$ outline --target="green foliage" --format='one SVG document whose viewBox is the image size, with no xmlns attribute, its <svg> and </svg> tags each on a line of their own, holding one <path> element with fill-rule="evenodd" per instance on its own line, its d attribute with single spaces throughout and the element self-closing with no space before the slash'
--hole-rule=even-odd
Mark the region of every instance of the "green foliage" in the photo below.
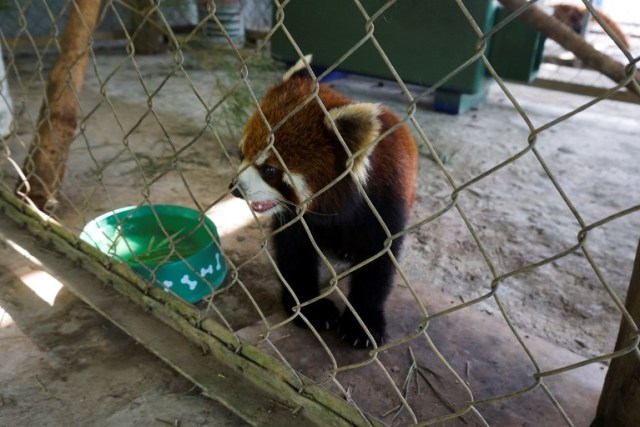
<svg viewBox="0 0 640 427">
<path fill-rule="evenodd" d="M 443 165 L 448 166 L 452 164 L 457 151 L 449 152 L 451 153 L 444 153 L 436 149 L 436 154 Z M 430 150 L 421 147 L 420 151 L 420 155 L 434 162 L 435 164 L 436 160 Z"/>
<path fill-rule="evenodd" d="M 244 125 L 252 112 L 257 107 L 254 98 L 259 99 L 262 92 L 271 84 L 275 82 L 282 73 L 282 67 L 265 54 L 253 52 L 247 49 L 240 52 L 243 57 L 248 59 L 245 71 L 241 61 L 233 51 L 224 47 L 213 46 L 204 39 L 195 39 L 190 42 L 190 49 L 186 50 L 187 54 L 186 63 L 187 67 L 207 70 L 212 72 L 215 80 L 214 87 L 214 99 L 220 97 L 220 102 L 214 106 L 213 115 L 213 122 L 217 131 L 223 138 L 232 140 L 236 142 L 240 139 Z M 247 79 L 242 79 L 245 74 Z"/>
</svg>

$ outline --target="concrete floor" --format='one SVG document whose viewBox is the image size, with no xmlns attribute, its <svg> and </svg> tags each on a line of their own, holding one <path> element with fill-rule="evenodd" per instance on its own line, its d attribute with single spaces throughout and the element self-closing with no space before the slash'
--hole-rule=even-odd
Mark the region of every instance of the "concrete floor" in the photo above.
<svg viewBox="0 0 640 427">
<path fill-rule="evenodd" d="M 97 67 L 102 76 L 120 70 L 104 85 L 110 101 L 105 104 L 98 76 L 88 76 L 82 99 L 83 112 L 95 111 L 86 123 L 85 142 L 73 146 L 59 220 L 76 233 L 91 217 L 116 207 L 149 201 L 204 206 L 219 228 L 227 257 L 237 265 L 246 290 L 235 286 L 215 296 L 217 307 L 238 334 L 272 352 L 275 347 L 288 362 L 314 381 L 329 381 L 328 388 L 347 390 L 359 407 L 388 423 L 401 424 L 438 417 L 464 407 L 471 389 L 479 411 L 491 425 L 561 425 L 564 421 L 540 386 L 509 400 L 500 397 L 535 386 L 534 373 L 554 369 L 609 352 L 616 336 L 619 313 L 578 253 L 528 274 L 518 275 L 503 284 L 499 295 L 539 368 L 535 368 L 491 299 L 432 320 L 426 334 L 417 333 L 422 317 L 416 298 L 433 314 L 487 293 L 492 279 L 460 217 L 449 213 L 409 235 L 401 265 L 412 287 L 399 278 L 387 309 L 390 319 L 390 341 L 398 343 L 375 359 L 349 348 L 332 333 L 320 335 L 331 353 L 309 332 L 286 325 L 273 329 L 282 319 L 277 278 L 260 244 L 264 235 L 244 204 L 224 196 L 234 171 L 220 147 L 233 152 L 236 140 L 218 141 L 207 131 L 194 142 L 192 138 L 202 132 L 207 111 L 193 94 L 197 91 L 210 104 L 220 97 L 209 71 L 189 68 L 190 84 L 179 76 L 163 83 L 174 66 L 169 56 L 139 58 L 138 66 L 148 87 L 163 87 L 153 100 L 155 116 L 147 115 L 147 102 L 136 71 L 121 55 L 98 56 Z M 179 420 L 181 425 L 238 425 L 238 418 L 190 388 L 189 384 L 63 291 L 52 308 L 41 305 L 19 282 L 28 267 L 8 255 L 4 258 L 0 305 L 13 320 L 0 329 L 0 340 L 13 343 L 0 348 L 0 358 L 12 361 L 11 370 L 1 370 L 0 421 L 50 420 L 50 425 L 64 425 L 68 417 L 81 423 L 103 420 L 105 425 L 160 425 Z M 539 146 L 589 223 L 638 202 L 638 105 L 604 102 L 539 136 Z M 545 258 L 573 244 L 579 229 L 533 158 L 528 155 L 461 195 L 461 200 L 499 272 L 503 274 Z M 432 113 L 429 98 L 421 101 L 415 118 L 437 149 L 451 159 L 446 166 L 460 184 L 520 151 L 527 144 L 528 129 L 495 83 L 486 101 L 473 111 L 458 117 Z M 590 237 L 590 243 L 616 293 L 624 297 L 638 237 L 629 231 L 640 227 L 637 213 L 612 223 Z M 544 385 L 553 393 L 576 426 L 590 425 L 606 366 L 592 364 L 544 379 Z M 587 102 L 588 98 L 516 85 L 508 86 L 537 127 Z M 450 199 L 451 189 L 428 156 L 423 154 L 414 223 L 440 210 Z M 355 99 L 383 102 L 401 115 L 407 109 L 396 85 L 352 77 L 331 83 Z M 20 116 L 19 141 L 12 144 L 12 157 L 21 160 L 30 137 L 28 114 Z M 18 98 L 27 112 L 36 112 L 41 88 L 36 81 Z M 408 402 L 414 414 L 396 408 L 412 362 L 409 347 L 419 367 L 408 385 Z M 258 92 L 277 78 L 274 72 L 253 75 Z M 166 141 L 167 133 L 176 147 L 183 148 L 176 169 L 172 169 L 172 152 Z M 468 413 L 445 425 L 479 424 L 478 418 Z M 84 401 L 88 382 L 94 392 L 91 406 L 69 403 Z M 271 330 L 268 343 L 259 338 L 266 328 Z M 5 184 L 15 178 L 3 166 Z M 130 149 L 123 151 L 123 134 L 127 134 Z M 413 333 L 413 341 L 400 342 Z M 446 359 L 456 375 L 441 360 Z"/>
<path fill-rule="evenodd" d="M 119 427 L 176 425 L 185 426 L 241 426 L 245 423 L 226 408 L 202 394 L 200 390 L 63 287 L 56 295 L 56 282 L 38 266 L 30 262 L 11 248 L 0 242 L 0 407 L 0 425 L 65 426 L 95 425 Z M 40 295 L 28 287 L 38 275 L 45 278 L 51 299 L 45 296 L 47 289 L 34 287 Z"/>
</svg>

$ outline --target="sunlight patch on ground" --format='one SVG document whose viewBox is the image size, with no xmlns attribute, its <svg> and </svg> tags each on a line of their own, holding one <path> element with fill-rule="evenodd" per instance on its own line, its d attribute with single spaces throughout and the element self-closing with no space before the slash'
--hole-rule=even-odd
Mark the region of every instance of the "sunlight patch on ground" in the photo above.
<svg viewBox="0 0 640 427">
<path fill-rule="evenodd" d="M 206 214 L 215 224 L 221 239 L 228 235 L 234 234 L 255 221 L 255 220 L 245 200 L 234 197 L 223 200 L 211 208 Z"/>
<path fill-rule="evenodd" d="M 14 322 L 10 315 L 0 306 L 0 329 L 6 328 L 14 324 Z"/>
<path fill-rule="evenodd" d="M 39 266 L 41 266 L 42 265 L 39 260 L 29 253 L 30 252 L 15 242 L 9 239 L 6 239 L 5 242 L 7 244 L 14 250 L 27 259 L 33 263 Z"/>
<path fill-rule="evenodd" d="M 51 306 L 53 306 L 57 295 L 64 285 L 48 273 L 42 270 L 38 270 L 21 276 L 19 279 L 43 300 Z"/>
<path fill-rule="evenodd" d="M 41 269 L 36 270 L 20 275 L 20 280 L 44 301 L 53 306 L 56 296 L 63 287 L 62 283 L 45 271 Z M 7 239 L 5 242 L 14 250 L 37 266 L 42 266 L 42 264 L 27 250 L 12 240 Z"/>
</svg>

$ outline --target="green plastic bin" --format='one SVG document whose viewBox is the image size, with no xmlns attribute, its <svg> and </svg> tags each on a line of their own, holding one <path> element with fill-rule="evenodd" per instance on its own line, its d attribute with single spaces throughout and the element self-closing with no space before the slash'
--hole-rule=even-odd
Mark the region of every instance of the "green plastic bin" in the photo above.
<svg viewBox="0 0 640 427">
<path fill-rule="evenodd" d="M 478 37 L 454 0 L 427 1 L 421 0 L 404 0 L 393 4 L 374 20 L 374 37 L 404 82 L 427 86 L 435 84 L 464 63 L 477 51 Z M 313 53 L 313 65 L 322 68 L 329 67 L 355 45 L 367 36 L 367 21 L 354 2 L 341 0 L 293 0 L 284 7 L 284 25 L 304 54 Z M 440 106 L 449 112 L 458 113 L 480 101 L 486 94 L 485 68 L 479 58 L 459 72 L 440 87 L 437 95 L 450 94 L 460 106 Z M 371 40 L 367 40 L 340 65 L 338 70 L 388 79 L 393 79 L 393 75 Z M 492 26 L 495 7 L 492 0 L 466 0 L 464 4 L 482 30 L 486 31 Z M 295 62 L 299 56 L 281 28 L 272 37 L 272 57 L 287 62 Z M 382 0 L 364 0 L 362 4 L 371 17 L 388 2 Z M 278 20 L 277 11 L 274 22 Z"/>
<path fill-rule="evenodd" d="M 362 0 L 362 4 L 368 15 L 375 17 L 373 24 L 375 39 L 403 81 L 424 86 L 433 86 L 478 53 L 479 38 L 455 0 L 400 0 L 376 15 L 388 3 L 383 0 Z M 375 43 L 367 37 L 369 27 L 365 18 L 354 2 L 342 0 L 291 0 L 283 9 L 284 17 L 283 24 L 303 54 L 313 54 L 313 66 L 321 69 L 330 67 L 359 43 L 363 44 L 339 64 L 336 70 L 394 80 L 393 74 L 376 48 Z M 540 64 L 544 40 L 542 36 L 517 19 L 501 29 L 489 39 L 483 51 L 502 78 L 529 82 L 534 78 Z M 462 113 L 482 101 L 487 96 L 489 80 L 482 59 L 478 58 L 441 85 L 435 92 L 435 110 L 451 113 Z M 503 8 L 496 9 L 493 0 L 465 0 L 463 3 L 483 33 L 488 32 L 494 24 L 508 15 Z M 284 29 L 280 28 L 274 34 L 272 40 L 272 55 L 275 59 L 291 63 L 298 60 L 299 56 Z M 280 14 L 276 10 L 274 22 L 278 22 Z"/>
<path fill-rule="evenodd" d="M 525 82 L 529 83 L 534 80 L 542 62 L 545 38 L 544 36 L 530 27 L 520 18 L 516 18 L 491 37 L 490 63 L 499 76 L 504 79 Z M 500 7 L 496 11 L 495 22 L 496 26 L 510 14 L 506 9 Z"/>
</svg>

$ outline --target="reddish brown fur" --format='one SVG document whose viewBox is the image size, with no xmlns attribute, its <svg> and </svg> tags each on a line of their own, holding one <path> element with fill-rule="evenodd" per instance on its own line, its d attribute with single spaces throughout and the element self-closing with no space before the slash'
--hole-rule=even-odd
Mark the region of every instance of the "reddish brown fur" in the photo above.
<svg viewBox="0 0 640 427">
<path fill-rule="evenodd" d="M 414 183 L 417 172 L 417 147 L 407 127 L 403 125 L 400 127 L 379 143 L 376 149 L 372 154 L 371 163 L 376 165 L 377 169 L 376 180 L 370 184 L 376 186 L 376 181 L 391 182 L 395 188 L 404 192 L 403 197 L 407 213 L 411 210 L 415 196 L 415 187 Z M 393 113 L 384 108 L 382 115 L 378 117 L 381 121 L 383 131 L 396 125 L 400 121 Z M 396 163 L 401 165 L 398 171 L 391 168 L 388 159 L 394 158 Z"/>
<path fill-rule="evenodd" d="M 589 13 L 584 5 L 559 4 L 554 7 L 554 17 L 577 32 L 579 32 L 583 19 L 585 13 Z M 613 33 L 617 36 L 621 43 L 628 50 L 630 46 L 628 39 L 617 23 L 601 10 L 596 8 L 596 10 L 602 19 L 611 29 Z"/>
<path fill-rule="evenodd" d="M 325 115 L 315 98 L 310 101 L 285 122 L 279 123 L 282 119 L 312 95 L 315 85 L 312 80 L 304 78 L 293 78 L 273 86 L 265 95 L 260 107 L 271 128 L 277 126 L 274 145 L 290 172 L 302 174 L 306 179 L 312 193 L 319 191 L 345 170 L 345 164 L 348 158 L 345 149 L 336 139 L 335 132 L 324 124 Z M 377 144 L 370 157 L 372 167 L 369 182 L 372 187 L 390 184 L 403 193 L 406 212 L 410 210 L 415 195 L 414 184 L 417 167 L 417 148 L 406 126 L 401 126 Z M 245 131 L 246 139 L 242 147 L 244 159 L 254 159 L 268 143 L 269 131 L 260 114 L 254 114 L 248 121 Z M 344 180 L 336 185 L 335 191 L 326 192 L 310 205 L 309 209 L 318 212 L 337 210 L 345 201 L 342 196 L 348 194 L 348 191 L 341 191 L 340 187 L 348 184 Z M 325 85 L 320 85 L 318 95 L 327 110 L 353 103 L 348 99 Z M 381 133 L 396 125 L 400 121 L 393 113 L 383 108 L 379 118 L 381 125 Z M 282 170 L 282 165 L 272 152 L 268 157 L 267 163 Z"/>
<path fill-rule="evenodd" d="M 242 149 L 244 161 L 255 163 L 242 182 L 242 171 L 238 182 L 232 182 L 233 194 L 239 197 L 257 195 L 261 204 L 251 204 L 263 212 L 279 207 L 273 223 L 274 233 L 272 238 L 276 262 L 283 281 L 283 305 L 300 326 L 311 325 L 320 330 L 339 328 L 342 338 L 356 347 L 367 347 L 383 343 L 386 325 L 384 310 L 385 301 L 392 288 L 395 265 L 392 257 L 381 253 L 388 249 L 396 259 L 400 252 L 404 236 L 398 234 L 405 228 L 414 199 L 417 167 L 417 148 L 408 130 L 391 111 L 374 104 L 355 103 L 324 85 L 318 86 L 309 78 L 295 75 L 269 89 L 261 103 L 261 111 L 253 115 L 247 123 Z M 341 313 L 331 300 L 324 298 L 296 309 L 298 304 L 318 297 L 320 292 L 319 271 L 322 267 L 316 247 L 333 254 L 353 265 L 364 263 L 350 275 L 349 302 L 366 327 L 367 333 L 350 309 Z M 299 205 L 301 201 L 292 187 L 304 197 L 313 197 L 305 206 L 304 221 L 300 221 L 290 203 Z M 274 128 L 273 150 L 263 153 L 269 142 L 270 128 Z M 327 121 L 331 117 L 343 140 L 344 145 Z M 391 133 L 379 141 L 377 137 L 392 129 Z M 291 173 L 290 177 L 283 173 L 284 165 Z M 396 236 L 389 245 L 389 234 Z M 319 100 L 313 96 L 317 88 Z"/>
</svg>

